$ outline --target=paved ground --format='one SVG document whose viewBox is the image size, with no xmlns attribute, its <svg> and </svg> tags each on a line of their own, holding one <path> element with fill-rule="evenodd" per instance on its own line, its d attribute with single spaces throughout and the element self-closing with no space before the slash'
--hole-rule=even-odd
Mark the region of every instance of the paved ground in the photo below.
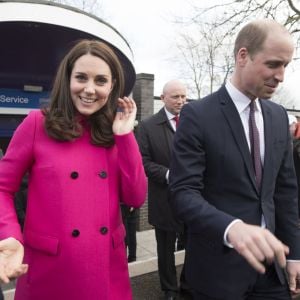
<svg viewBox="0 0 300 300">
<path fill-rule="evenodd" d="M 137 233 L 137 260 L 140 261 L 148 259 L 156 256 L 156 243 L 154 229 L 150 230 L 149 230 L 138 232 Z"/>
<path fill-rule="evenodd" d="M 133 300 L 163 300 L 163 294 L 160 289 L 159 277 L 157 270 L 156 244 L 154 230 L 147 230 L 149 231 L 137 232 L 137 261 L 129 264 L 129 271 L 131 279 L 132 288 L 133 292 Z M 177 274 L 180 274 L 183 260 L 184 256 L 184 251 L 180 251 L 175 254 L 177 269 Z M 14 282 L 9 285 L 3 286 L 6 291 L 5 300 L 13 300 L 13 294 Z M 183 297 L 178 299 L 183 300 L 189 300 Z M 300 297 L 296 298 L 293 300 L 300 299 Z"/>
<path fill-rule="evenodd" d="M 157 272 L 148 273 L 137 277 L 131 278 L 131 282 L 133 293 L 133 300 L 162 300 L 164 299 L 164 295 L 160 288 L 160 286 L 158 272 L 156 271 Z M 182 296 L 179 296 L 178 300 L 191 300 L 191 298 Z M 177 266 L 177 278 L 180 273 L 181 272 L 182 266 Z"/>
<path fill-rule="evenodd" d="M 164 294 L 161 290 L 157 268 L 156 243 L 154 230 L 147 230 L 149 231 L 137 232 L 137 261 L 129 264 L 129 271 L 131 278 L 131 282 L 133 293 L 133 300 L 159 300 L 164 299 Z M 180 274 L 184 257 L 184 251 L 176 252 L 175 256 L 177 268 L 177 274 Z M 181 299 L 186 299 L 184 298 L 178 298 Z"/>
</svg>

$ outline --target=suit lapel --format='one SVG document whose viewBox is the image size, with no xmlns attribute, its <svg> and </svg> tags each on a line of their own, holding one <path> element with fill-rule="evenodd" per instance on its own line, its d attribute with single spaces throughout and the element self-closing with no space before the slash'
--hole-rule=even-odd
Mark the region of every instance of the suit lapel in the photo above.
<svg viewBox="0 0 300 300">
<path fill-rule="evenodd" d="M 264 133 L 265 139 L 264 141 L 265 145 L 265 149 L 263 167 L 263 171 L 261 188 L 261 192 L 264 192 L 263 191 L 265 179 L 270 169 L 271 171 L 272 161 L 272 134 L 273 136 L 272 127 L 272 117 L 271 113 L 269 109 L 264 103 L 264 102 L 260 100 L 264 122 Z M 270 100 L 265 100 L 268 101 Z"/>
<path fill-rule="evenodd" d="M 250 153 L 249 148 L 242 123 L 238 112 L 232 100 L 224 87 L 219 90 L 221 109 L 228 123 L 237 146 L 245 163 L 248 174 L 249 177 L 257 193 L 259 193 L 256 183 L 254 170 L 252 160 Z"/>
</svg>

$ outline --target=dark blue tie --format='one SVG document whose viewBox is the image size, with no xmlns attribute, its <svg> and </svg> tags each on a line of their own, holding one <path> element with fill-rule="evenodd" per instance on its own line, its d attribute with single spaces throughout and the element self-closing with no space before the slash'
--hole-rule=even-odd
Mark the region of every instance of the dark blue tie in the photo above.
<svg viewBox="0 0 300 300">
<path fill-rule="evenodd" d="M 262 176 L 262 166 L 260 152 L 260 140 L 258 128 L 257 129 L 255 118 L 255 112 L 257 108 L 254 100 L 252 100 L 250 104 L 249 123 L 249 134 L 251 149 L 251 154 L 255 173 L 257 185 L 257 186 L 260 191 Z"/>
</svg>

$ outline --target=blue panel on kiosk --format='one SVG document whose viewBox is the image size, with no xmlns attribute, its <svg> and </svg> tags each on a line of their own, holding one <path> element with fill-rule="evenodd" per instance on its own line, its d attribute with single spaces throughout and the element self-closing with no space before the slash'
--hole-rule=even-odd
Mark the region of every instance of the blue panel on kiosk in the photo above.
<svg viewBox="0 0 300 300">
<path fill-rule="evenodd" d="M 45 106 L 49 101 L 49 92 L 26 92 L 22 90 L 8 89 L 1 89 L 0 87 L 0 107 L 23 108 L 40 108 Z"/>
</svg>

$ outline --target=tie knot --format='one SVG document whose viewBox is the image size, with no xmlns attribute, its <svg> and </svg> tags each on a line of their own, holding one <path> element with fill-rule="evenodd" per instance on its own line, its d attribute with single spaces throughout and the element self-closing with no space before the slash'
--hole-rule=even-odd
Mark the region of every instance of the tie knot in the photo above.
<svg viewBox="0 0 300 300">
<path fill-rule="evenodd" d="M 250 112 L 255 112 L 257 110 L 257 106 L 255 100 L 252 100 L 250 103 Z"/>
</svg>

